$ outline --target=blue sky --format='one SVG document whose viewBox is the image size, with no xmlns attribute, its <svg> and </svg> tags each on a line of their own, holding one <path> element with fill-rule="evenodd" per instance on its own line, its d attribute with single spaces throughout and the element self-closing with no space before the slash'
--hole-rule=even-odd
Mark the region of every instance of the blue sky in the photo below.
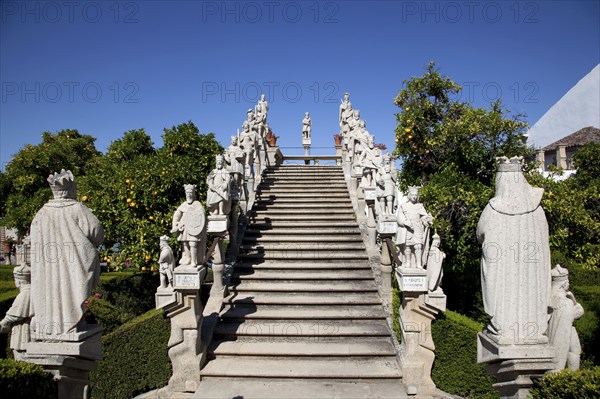
<svg viewBox="0 0 600 399">
<path fill-rule="evenodd" d="M 422 74 L 429 61 L 435 60 L 442 73 L 466 87 L 461 98 L 483 108 L 499 96 L 511 111 L 525 113 L 531 125 L 579 80 L 600 63 L 600 6 L 598 1 L 474 1 L 470 2 L 372 1 L 268 1 L 246 2 L 197 1 L 34 1 L 22 2 L 1 0 L 0 5 L 0 162 L 3 166 L 25 143 L 39 144 L 42 132 L 73 128 L 97 138 L 96 147 L 103 151 L 127 130 L 144 127 L 159 147 L 163 128 L 191 120 L 205 133 L 212 131 L 225 146 L 244 120 L 246 110 L 255 104 L 262 91 L 270 104 L 269 122 L 286 154 L 301 154 L 301 129 L 304 112 L 309 110 L 313 121 L 313 153 L 333 154 L 333 134 L 337 132 L 337 107 L 345 90 L 378 141 L 393 149 L 396 107 L 392 104 L 405 79 Z"/>
</svg>

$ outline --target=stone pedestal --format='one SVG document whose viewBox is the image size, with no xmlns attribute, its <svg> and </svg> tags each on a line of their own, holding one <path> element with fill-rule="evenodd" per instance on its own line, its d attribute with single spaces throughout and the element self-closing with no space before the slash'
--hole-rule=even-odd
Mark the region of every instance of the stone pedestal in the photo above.
<svg viewBox="0 0 600 399">
<path fill-rule="evenodd" d="M 267 147 L 267 161 L 268 165 L 272 167 L 277 165 L 281 165 L 283 162 L 283 155 L 279 147 L 280 146 L 274 146 L 272 147 Z"/>
<path fill-rule="evenodd" d="M 159 287 L 155 295 L 155 304 L 156 309 L 160 309 L 173 303 L 176 301 L 176 294 L 172 287 L 162 288 Z"/>
<path fill-rule="evenodd" d="M 502 344 L 497 341 L 494 336 L 485 331 L 478 334 L 477 349 L 477 363 L 484 363 L 489 374 L 494 375 L 497 381 L 494 386 L 500 393 L 502 399 L 524 399 L 529 397 L 529 391 L 533 385 L 533 379 L 542 377 L 545 372 L 553 369 L 554 350 L 548 343 L 532 344 Z"/>
<path fill-rule="evenodd" d="M 101 343 L 102 326 L 93 324 L 84 326 L 82 330 L 72 334 L 62 335 L 60 340 L 56 339 L 49 341 L 33 341 L 26 344 L 26 351 L 20 360 L 40 365 L 56 379 L 58 384 L 58 399 L 89 399 L 89 383 L 88 372 L 96 370 L 96 362 L 102 358 Z"/>
<path fill-rule="evenodd" d="M 206 274 L 206 268 L 197 269 L 190 267 L 177 267 L 174 272 L 174 283 L 176 295 L 176 301 L 164 307 L 167 316 L 171 322 L 171 333 L 168 344 L 168 354 L 172 362 L 173 374 L 169 381 L 168 390 L 172 392 L 195 392 L 200 382 L 200 368 L 205 356 L 206 351 L 201 342 L 202 313 L 201 294 L 201 284 Z"/>
<path fill-rule="evenodd" d="M 402 338 L 400 354 L 403 379 L 408 394 L 423 396 L 433 395 L 436 391 L 436 387 L 431 377 L 431 371 L 435 356 L 435 348 L 431 331 L 431 323 L 439 312 L 446 311 L 446 296 L 442 293 L 427 293 L 427 286 L 426 273 L 422 276 L 426 282 L 418 287 L 413 287 L 413 273 L 406 274 L 399 272 L 404 268 L 399 268 L 396 273 L 399 284 L 405 287 L 400 311 L 400 323 L 402 334 Z M 424 272 L 416 269 L 407 269 Z"/>
<path fill-rule="evenodd" d="M 427 292 L 428 289 L 427 272 L 425 269 L 419 269 L 413 268 L 401 267 L 397 269 L 396 274 L 400 290 L 404 292 L 419 293 Z"/>
<path fill-rule="evenodd" d="M 225 259 L 223 238 L 228 229 L 228 220 L 226 215 L 209 215 L 208 220 L 208 232 L 215 236 L 218 241 L 214 252 L 212 269 L 213 271 L 213 286 L 211 291 L 222 291 L 224 287 L 223 284 L 224 258 Z"/>
<path fill-rule="evenodd" d="M 374 248 L 376 247 L 376 234 L 377 236 L 376 226 L 377 226 L 375 218 L 375 201 L 365 198 L 367 209 L 367 225 L 369 245 Z M 367 194 L 367 190 L 365 190 L 365 197 Z"/>
<path fill-rule="evenodd" d="M 392 263 L 392 256 L 386 242 L 387 239 L 391 239 L 396 232 L 397 226 L 395 219 L 391 220 L 384 216 L 380 216 L 380 219 L 377 225 L 376 230 L 382 240 L 380 263 L 382 287 L 381 286 L 382 294 L 387 296 L 391 295 L 392 289 L 391 285 Z M 370 206 L 369 212 L 371 213 L 374 206 L 374 201 L 372 206 Z"/>
<path fill-rule="evenodd" d="M 363 189 L 359 187 L 358 187 L 356 191 L 356 196 L 358 208 L 357 213 L 357 219 L 359 222 L 367 220 L 366 219 L 366 213 L 365 215 L 366 206 Z"/>
<path fill-rule="evenodd" d="M 339 166 L 343 165 L 342 164 L 343 154 L 342 148 L 342 144 L 338 144 L 340 145 L 335 145 L 336 156 L 339 157 L 336 161 L 336 165 Z"/>
</svg>

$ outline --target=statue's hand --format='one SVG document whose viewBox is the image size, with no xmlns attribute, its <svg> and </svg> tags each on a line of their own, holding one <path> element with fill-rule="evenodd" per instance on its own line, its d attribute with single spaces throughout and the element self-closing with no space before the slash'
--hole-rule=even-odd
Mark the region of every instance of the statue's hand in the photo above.
<svg viewBox="0 0 600 399">
<path fill-rule="evenodd" d="M 11 327 L 11 323 L 8 320 L 4 319 L 1 321 L 0 322 L 0 332 L 6 333 L 4 332 L 9 332 Z"/>
</svg>

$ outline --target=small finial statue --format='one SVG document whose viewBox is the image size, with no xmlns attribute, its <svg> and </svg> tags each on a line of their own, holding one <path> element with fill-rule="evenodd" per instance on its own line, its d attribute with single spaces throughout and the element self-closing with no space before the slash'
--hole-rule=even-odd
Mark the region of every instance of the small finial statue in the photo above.
<svg viewBox="0 0 600 399">
<path fill-rule="evenodd" d="M 555 365 L 553 372 L 558 372 L 566 367 L 572 370 L 578 370 L 580 364 L 581 346 L 577 331 L 573 325 L 573 322 L 581 317 L 584 313 L 582 306 L 577 302 L 573 294 L 569 290 L 569 283 L 568 270 L 557 264 L 555 268 L 551 270 L 552 282 L 550 305 L 552 310 L 549 323 L 548 334 L 550 345 L 556 349 L 554 361 Z"/>
<path fill-rule="evenodd" d="M 196 200 L 195 189 L 195 185 L 187 184 L 184 187 L 186 199 L 177 209 L 174 213 L 173 217 L 171 233 L 177 233 L 177 240 L 182 243 L 183 251 L 179 265 L 184 266 L 200 266 L 204 258 L 206 242 L 206 218 L 204 208 L 200 202 Z"/>
<path fill-rule="evenodd" d="M 340 105 L 339 110 L 339 120 L 340 132 L 345 138 L 350 131 L 348 121 L 352 114 L 352 106 L 349 100 L 350 93 L 344 92 L 343 99 Z"/>
<path fill-rule="evenodd" d="M 303 140 L 310 140 L 311 137 L 312 123 L 309 113 L 310 112 L 305 112 L 305 116 L 303 120 L 303 129 L 302 127 Z"/>
<path fill-rule="evenodd" d="M 82 320 L 84 312 L 83 304 L 99 282 L 100 264 L 97 248 L 103 241 L 104 231 L 100 222 L 89 208 L 76 200 L 77 190 L 73 174 L 63 169 L 60 173 L 51 174 L 47 180 L 54 196 L 38 212 L 32 221 L 30 232 L 32 250 L 31 263 L 31 299 L 35 316 L 32 321 L 33 328 L 39 336 L 44 336 L 68 334 L 77 331 L 86 324 Z"/>
<path fill-rule="evenodd" d="M 230 188 L 231 178 L 229 172 L 223 168 L 223 157 L 220 155 L 216 155 L 216 167 L 207 177 L 208 190 L 207 197 L 207 204 L 208 210 L 211 215 L 229 215 L 231 206 L 230 195 Z"/>
<path fill-rule="evenodd" d="M 159 243 L 160 247 L 159 264 L 160 284 L 159 289 L 165 289 L 173 287 L 173 273 L 175 266 L 175 258 L 172 250 L 168 243 L 169 237 L 165 235 L 160 237 L 160 241 Z"/>
<path fill-rule="evenodd" d="M 399 227 L 399 233 L 401 236 L 400 243 L 400 247 L 404 249 L 404 258 L 406 263 L 405 267 L 423 269 L 424 248 L 429 238 L 429 230 L 433 220 L 432 216 L 426 211 L 422 203 L 418 203 L 418 187 L 410 186 L 408 192 L 408 202 L 401 204 L 397 213 L 397 220 Z"/>
<path fill-rule="evenodd" d="M 15 284 L 19 291 L 10 308 L 6 313 L 5 317 L 0 322 L 0 332 L 10 332 L 10 348 L 12 349 L 15 360 L 21 360 L 26 349 L 25 346 L 30 340 L 30 322 L 33 315 L 33 309 L 30 298 L 31 288 L 30 282 L 31 280 L 31 270 L 28 264 L 22 262 L 21 266 L 14 268 L 13 272 Z"/>
<path fill-rule="evenodd" d="M 548 224 L 543 210 L 540 205 L 544 189 L 531 187 L 522 173 L 522 157 L 501 157 L 497 159 L 498 164 L 495 185 L 495 195 L 484 209 L 477 226 L 477 238 L 482 245 L 481 276 L 484 309 L 491 319 L 485 333 L 500 344 L 540 344 L 547 343 L 546 328 L 548 321 L 548 301 L 550 294 L 550 254 Z M 534 332 L 531 326 L 536 326 Z"/>
</svg>

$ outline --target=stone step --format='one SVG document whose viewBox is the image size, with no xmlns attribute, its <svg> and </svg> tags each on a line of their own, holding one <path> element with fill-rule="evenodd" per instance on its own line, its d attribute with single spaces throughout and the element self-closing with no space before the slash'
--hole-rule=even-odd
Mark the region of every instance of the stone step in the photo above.
<svg viewBox="0 0 600 399">
<path fill-rule="evenodd" d="M 267 221 L 304 221 L 308 222 L 327 221 L 352 221 L 355 219 L 353 214 L 349 213 L 343 214 L 316 214 L 318 215 L 310 214 L 298 214 L 294 215 L 286 214 L 277 214 L 261 213 L 255 216 L 250 215 L 249 218 L 251 223 L 255 222 L 259 223 Z"/>
<path fill-rule="evenodd" d="M 311 185 L 324 186 L 326 187 L 330 185 L 343 187 L 347 187 L 345 180 L 338 177 L 317 178 L 309 177 L 296 177 L 290 178 L 283 176 L 271 176 L 261 179 L 261 185 L 269 186 L 273 185 L 282 186 L 296 186 L 303 187 L 307 185 Z"/>
<path fill-rule="evenodd" d="M 280 192 L 270 192 L 266 191 L 262 192 L 259 191 L 256 195 L 259 200 L 268 200 L 279 201 L 282 199 L 316 199 L 320 197 L 322 199 L 333 198 L 337 198 L 350 199 L 347 189 L 345 192 L 327 192 L 327 197 L 322 197 L 325 193 L 321 191 L 310 192 L 306 191 L 294 193 L 285 190 Z"/>
<path fill-rule="evenodd" d="M 369 356 L 361 357 L 357 356 L 342 358 L 293 357 L 287 358 L 251 356 L 221 356 L 217 359 L 209 362 L 200 373 L 204 376 L 237 377 L 283 378 L 326 378 L 359 379 L 364 378 L 380 379 L 401 378 L 401 372 L 395 356 L 381 357 L 373 357 Z"/>
<path fill-rule="evenodd" d="M 325 207 L 323 206 L 336 207 L 347 205 L 352 206 L 352 203 L 348 197 L 329 198 L 320 196 L 318 196 L 312 199 L 307 197 L 303 198 L 278 198 L 277 200 L 266 197 L 262 199 L 258 199 L 254 202 L 256 206 L 269 206 L 276 205 L 287 206 L 291 205 L 296 206 L 303 206 L 310 207 L 308 206 Z"/>
<path fill-rule="evenodd" d="M 339 240 L 345 240 L 353 236 L 361 234 L 359 227 L 350 228 L 322 227 L 318 229 L 308 229 L 296 228 L 292 229 L 284 228 L 280 228 L 273 230 L 269 230 L 265 229 L 261 230 L 252 228 L 250 225 L 245 232 L 245 237 L 251 238 L 255 236 L 266 237 L 295 236 L 299 237 L 306 236 L 314 236 L 318 234 L 320 236 L 324 235 Z"/>
<path fill-rule="evenodd" d="M 307 218 L 329 216 L 343 216 L 354 215 L 354 210 L 350 207 L 327 209 L 323 208 L 315 209 L 296 207 L 297 208 L 275 209 L 270 208 L 262 210 L 257 209 L 253 209 L 252 213 L 250 213 L 250 217 L 271 217 L 275 216 L 279 217 L 284 216 L 297 217 L 301 216 Z"/>
<path fill-rule="evenodd" d="M 359 251 L 346 251 L 338 253 L 334 253 L 330 251 L 282 251 L 260 252 L 262 251 L 243 253 L 237 256 L 239 258 L 246 261 L 251 259 L 260 260 L 278 260 L 282 261 L 291 260 L 298 260 L 317 261 L 343 259 L 364 260 L 365 262 L 368 258 L 363 249 Z"/>
<path fill-rule="evenodd" d="M 328 188 L 310 187 L 290 189 L 282 187 L 271 187 L 267 188 L 258 188 L 257 196 L 263 197 L 265 195 L 269 195 L 288 194 L 289 196 L 299 194 L 319 195 L 342 194 L 348 195 L 348 190 L 345 188 Z"/>
<path fill-rule="evenodd" d="M 391 333 L 389 328 L 384 320 L 284 320 L 286 321 L 265 319 L 261 320 L 253 320 L 240 322 L 239 320 L 228 320 L 217 324 L 214 333 L 217 337 L 224 335 L 241 337 L 246 336 L 260 336 L 285 337 L 306 336 L 315 338 L 335 336 L 338 337 L 371 337 L 380 336 L 389 338 Z"/>
<path fill-rule="evenodd" d="M 358 338 L 320 337 L 296 337 L 292 340 L 288 337 L 276 337 L 244 337 L 234 340 L 222 339 L 213 341 L 208 351 L 208 355 L 213 357 L 226 355 L 233 356 L 267 356 L 288 357 L 295 356 L 328 357 L 367 356 L 376 358 L 382 356 L 395 356 L 395 350 L 389 337 Z"/>
<path fill-rule="evenodd" d="M 384 378 L 366 380 L 358 379 L 349 380 L 314 378 L 305 379 L 297 378 L 274 378 L 264 379 L 256 378 L 204 377 L 199 388 L 193 399 L 229 399 L 233 398 L 254 399 L 288 399 L 339 398 L 378 398 L 382 399 L 393 398 L 408 398 L 405 388 L 400 378 L 382 379 Z"/>
<path fill-rule="evenodd" d="M 249 227 L 263 231 L 266 230 L 270 230 L 276 227 L 278 230 L 284 228 L 305 228 L 303 229 L 312 228 L 315 232 L 317 231 L 322 232 L 321 228 L 357 228 L 357 223 L 354 221 L 292 221 L 272 220 L 267 221 L 254 221 Z"/>
<path fill-rule="evenodd" d="M 301 270 L 263 269 L 238 269 L 234 270 L 232 277 L 237 280 L 300 280 L 312 280 L 316 279 L 327 280 L 348 280 L 373 279 L 372 271 L 368 269 L 337 269 L 333 270 L 321 270 L 317 269 Z"/>
<path fill-rule="evenodd" d="M 269 251 L 276 251 L 283 252 L 288 251 L 292 252 L 301 251 L 331 251 L 354 250 L 364 250 L 366 246 L 361 242 L 341 242 L 300 242 L 280 243 L 276 242 L 263 244 L 245 245 L 240 245 L 240 251 L 251 252 L 260 250 Z"/>
<path fill-rule="evenodd" d="M 370 269 L 370 267 L 366 260 L 338 260 L 330 259 L 332 260 L 310 261 L 312 262 L 295 261 L 289 260 L 249 262 L 236 262 L 235 266 L 235 270 L 240 270 L 248 268 L 256 270 L 260 269 L 305 270 L 313 269 L 318 270 L 357 269 Z"/>
<path fill-rule="evenodd" d="M 279 319 L 283 322 L 290 320 L 299 320 L 314 319 L 321 320 L 340 319 L 344 320 L 355 319 L 384 319 L 385 315 L 381 305 L 347 305 L 343 306 L 339 305 L 261 305 L 260 307 L 250 304 L 237 304 L 233 307 L 226 306 L 220 313 L 221 319 L 243 319 L 247 320 L 254 319 Z"/>
<path fill-rule="evenodd" d="M 254 205 L 253 210 L 258 211 L 262 211 L 266 210 L 283 212 L 284 211 L 293 211 L 300 210 L 306 212 L 325 213 L 323 212 L 339 210 L 340 211 L 353 210 L 351 202 L 340 204 L 336 204 L 332 206 L 324 203 L 316 203 L 308 202 L 303 204 L 293 203 L 285 203 L 281 204 L 277 203 L 260 203 Z"/>
<path fill-rule="evenodd" d="M 253 260 L 273 260 L 282 261 L 303 260 L 316 261 L 339 260 L 368 260 L 368 257 L 363 249 L 359 251 L 347 251 L 338 253 L 326 252 L 304 251 L 294 251 L 291 253 L 287 251 L 265 252 L 257 252 L 243 253 L 237 256 L 238 258 L 244 261 Z"/>
<path fill-rule="evenodd" d="M 228 297 L 224 298 L 223 302 L 229 304 L 238 304 L 242 303 L 258 305 L 271 305 L 275 304 L 296 305 L 376 305 L 382 303 L 376 292 L 353 293 L 339 293 L 334 292 L 317 294 L 313 293 L 299 293 L 277 292 L 245 291 L 242 293 L 231 293 Z"/>
<path fill-rule="evenodd" d="M 363 242 L 361 235 L 356 233 L 341 235 L 326 234 L 326 235 L 314 233 L 305 235 L 299 234 L 289 235 L 277 234 L 273 234 L 269 236 L 265 235 L 260 237 L 253 235 L 245 235 L 243 239 L 243 244 L 254 244 L 273 243 L 271 242 L 280 243 L 312 242 L 318 242 L 322 243 L 327 242 L 342 242 L 346 243 L 353 242 Z"/>
<path fill-rule="evenodd" d="M 308 279 L 298 280 L 289 279 L 287 280 L 262 280 L 258 281 L 246 280 L 232 286 L 230 291 L 240 293 L 250 291 L 275 292 L 289 292 L 306 293 L 313 292 L 317 293 L 338 292 L 376 292 L 377 288 L 373 279 L 365 280 L 312 280 Z"/>
</svg>

